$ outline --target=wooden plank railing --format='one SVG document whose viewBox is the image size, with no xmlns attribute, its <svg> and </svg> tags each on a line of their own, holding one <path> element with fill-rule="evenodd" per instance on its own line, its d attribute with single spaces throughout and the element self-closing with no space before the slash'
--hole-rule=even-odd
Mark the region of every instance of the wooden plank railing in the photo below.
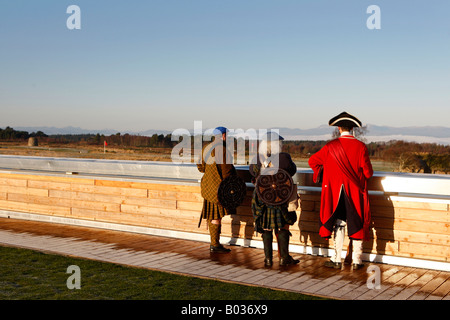
<svg viewBox="0 0 450 320">
<path fill-rule="evenodd" d="M 190 179 L 181 182 L 176 179 L 164 179 L 158 178 L 84 174 L 68 175 L 61 173 L 24 170 L 20 171 L 13 168 L 0 170 L 0 210 L 85 220 L 180 231 L 198 234 L 208 234 L 205 223 L 198 229 L 199 217 L 203 201 L 198 180 Z M 372 188 L 370 199 L 372 214 L 371 241 L 365 242 L 364 251 L 367 255 L 389 256 L 419 259 L 442 262 L 450 262 L 450 187 L 440 193 L 422 194 L 390 190 L 386 192 L 382 189 L 384 174 L 378 173 L 371 182 Z M 291 244 L 306 248 L 326 249 L 332 247 L 332 240 L 326 240 L 319 237 L 320 186 L 312 184 L 309 170 L 300 170 L 295 180 L 301 184 L 298 189 L 301 201 L 300 207 L 297 211 L 298 221 L 291 229 L 292 235 Z M 253 219 L 250 206 L 252 191 L 251 183 L 244 202 L 235 215 L 223 219 L 222 235 L 226 237 L 250 240 L 261 240 L 253 231 Z M 436 184 L 442 189 L 450 185 L 450 177 L 436 176 Z M 416 182 L 420 183 L 424 177 L 412 175 L 394 175 L 400 179 L 417 177 Z M 241 168 L 241 175 L 246 176 L 245 168 Z"/>
</svg>

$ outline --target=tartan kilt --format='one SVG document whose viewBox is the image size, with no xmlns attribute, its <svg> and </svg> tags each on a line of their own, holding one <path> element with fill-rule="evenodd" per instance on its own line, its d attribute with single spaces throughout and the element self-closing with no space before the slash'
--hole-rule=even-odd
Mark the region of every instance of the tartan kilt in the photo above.
<svg viewBox="0 0 450 320">
<path fill-rule="evenodd" d="M 229 210 L 225 209 L 222 205 L 211 202 L 205 199 L 204 200 L 201 216 L 203 219 L 210 220 L 218 220 L 229 214 L 235 214 L 235 210 Z"/>
<path fill-rule="evenodd" d="M 276 230 L 282 228 L 287 224 L 292 226 L 297 220 L 297 215 L 295 211 L 288 211 L 288 204 L 277 206 L 272 206 L 264 204 L 259 198 L 255 190 L 253 194 L 251 206 L 254 219 L 254 223 L 255 231 L 262 233 L 264 232 L 264 229 L 269 229 Z"/>
</svg>

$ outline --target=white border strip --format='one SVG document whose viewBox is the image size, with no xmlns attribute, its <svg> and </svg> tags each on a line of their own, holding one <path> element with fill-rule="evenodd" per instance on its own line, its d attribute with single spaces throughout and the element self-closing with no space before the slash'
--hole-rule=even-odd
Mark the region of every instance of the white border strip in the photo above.
<svg viewBox="0 0 450 320">
<path fill-rule="evenodd" d="M 0 210 L 0 218 L 6 218 L 44 222 L 86 227 L 128 232 L 189 240 L 205 242 L 210 243 L 210 236 L 206 234 L 145 227 L 105 222 L 78 219 L 21 212 Z M 386 255 L 372 254 L 364 253 L 362 257 L 364 261 L 409 267 L 429 269 L 450 272 L 450 263 L 429 260 L 398 257 Z M 333 250 L 329 248 L 306 246 L 290 244 L 289 248 L 290 252 L 295 253 L 324 256 L 331 256 Z M 247 239 L 226 237 L 222 236 L 223 243 L 247 247 L 263 248 L 263 242 L 260 240 L 253 240 Z M 342 251 L 342 258 L 345 258 L 346 252 Z M 277 249 L 276 242 L 273 249 Z"/>
</svg>

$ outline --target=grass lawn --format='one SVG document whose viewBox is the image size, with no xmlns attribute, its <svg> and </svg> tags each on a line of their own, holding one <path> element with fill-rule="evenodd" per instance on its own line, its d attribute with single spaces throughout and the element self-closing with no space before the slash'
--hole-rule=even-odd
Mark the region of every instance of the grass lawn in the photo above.
<svg viewBox="0 0 450 320">
<path fill-rule="evenodd" d="M 318 298 L 295 293 L 235 284 L 178 275 L 88 260 L 42 253 L 24 249 L 0 247 L 0 300 L 211 300 L 305 300 Z M 79 266 L 81 273 L 81 289 L 68 289 L 67 282 L 72 273 L 67 273 L 67 268 L 72 265 Z"/>
</svg>

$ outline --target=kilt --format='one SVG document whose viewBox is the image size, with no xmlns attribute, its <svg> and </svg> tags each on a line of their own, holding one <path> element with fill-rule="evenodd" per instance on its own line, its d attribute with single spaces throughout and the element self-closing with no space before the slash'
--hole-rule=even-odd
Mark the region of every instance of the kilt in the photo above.
<svg viewBox="0 0 450 320">
<path fill-rule="evenodd" d="M 286 224 L 293 225 L 297 220 L 297 215 L 295 211 L 288 211 L 288 204 L 277 206 L 272 206 L 264 204 L 259 198 L 255 190 L 253 194 L 251 206 L 254 219 L 255 232 L 264 233 L 264 229 L 268 229 L 275 230 L 283 228 Z"/>
<path fill-rule="evenodd" d="M 235 210 L 229 210 L 225 209 L 222 205 L 211 202 L 205 199 L 204 199 L 202 211 L 201 216 L 201 218 L 208 220 L 218 220 L 229 214 L 235 214 Z"/>
<path fill-rule="evenodd" d="M 217 164 L 215 160 L 215 148 L 217 144 L 212 143 L 203 148 L 203 152 L 202 163 L 197 165 L 198 170 L 204 174 L 201 180 L 201 194 L 204 199 L 202 210 L 199 223 L 199 228 L 202 219 L 211 220 L 218 220 L 229 214 L 235 214 L 236 210 L 227 210 L 219 203 L 218 192 L 221 182 L 231 174 L 236 174 L 234 166 L 231 164 L 227 164 L 226 159 L 227 152 L 223 153 L 224 159 L 222 164 Z M 222 146 L 226 146 L 225 141 Z"/>
</svg>

